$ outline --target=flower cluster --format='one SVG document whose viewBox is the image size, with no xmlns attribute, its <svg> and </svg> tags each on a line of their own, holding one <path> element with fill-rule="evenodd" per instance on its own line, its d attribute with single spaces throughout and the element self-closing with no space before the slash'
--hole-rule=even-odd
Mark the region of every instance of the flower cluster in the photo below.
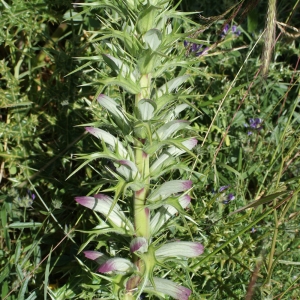
<svg viewBox="0 0 300 300">
<path fill-rule="evenodd" d="M 245 127 L 250 127 L 250 128 L 258 131 L 262 129 L 262 124 L 263 120 L 260 118 L 250 118 L 249 120 L 249 124 L 244 124 Z M 251 135 L 253 132 L 252 131 L 248 131 L 248 135 Z"/>
<path fill-rule="evenodd" d="M 228 204 L 231 201 L 235 199 L 235 197 L 233 193 L 228 193 L 230 194 L 227 194 L 225 199 L 223 201 L 224 204 Z M 231 186 L 227 185 L 225 186 L 221 186 L 219 189 L 219 193 L 221 193 L 228 189 Z"/>
<path fill-rule="evenodd" d="M 198 57 L 198 56 L 205 55 L 207 52 L 209 48 L 207 47 L 203 49 L 203 45 L 202 44 L 192 43 L 185 41 L 184 42 L 184 47 L 191 51 L 194 55 Z"/>
<path fill-rule="evenodd" d="M 18 197 L 18 201 L 16 202 L 19 207 L 26 207 L 24 208 L 30 207 L 32 206 L 34 199 L 35 201 L 36 195 L 29 190 L 27 190 L 27 194 L 26 196 L 21 198 L 22 197 Z"/>
<path fill-rule="evenodd" d="M 238 36 L 236 37 L 240 36 L 241 32 L 236 25 L 234 25 L 230 27 L 230 25 L 228 24 L 226 24 L 223 29 L 222 32 L 221 36 L 222 38 L 226 36 L 230 29 L 231 28 L 232 33 L 236 36 Z"/>
<path fill-rule="evenodd" d="M 202 254 L 205 248 L 198 242 L 187 242 L 183 241 L 171 242 L 162 245 L 155 249 L 151 244 L 149 247 L 147 240 L 142 237 L 135 237 L 130 244 L 130 251 L 133 253 L 138 253 L 139 257 L 144 258 L 144 263 L 148 269 L 152 271 L 157 261 L 161 263 L 172 258 L 189 258 L 196 257 Z M 94 261 L 98 264 L 97 272 L 108 274 L 132 274 L 127 283 L 133 280 L 136 280 L 136 275 L 134 275 L 138 268 L 135 264 L 128 259 L 117 257 L 111 258 L 100 252 L 96 251 L 84 251 L 85 257 Z M 174 298 L 174 299 L 187 300 L 192 292 L 191 290 L 172 281 L 156 277 L 152 277 L 151 280 L 147 280 L 145 283 L 145 290 L 155 290 L 158 292 L 166 294 Z"/>
<path fill-rule="evenodd" d="M 231 193 L 230 192 L 227 196 L 226 200 L 223 201 L 224 204 L 227 204 L 231 201 L 235 199 L 235 196 Z"/>
</svg>

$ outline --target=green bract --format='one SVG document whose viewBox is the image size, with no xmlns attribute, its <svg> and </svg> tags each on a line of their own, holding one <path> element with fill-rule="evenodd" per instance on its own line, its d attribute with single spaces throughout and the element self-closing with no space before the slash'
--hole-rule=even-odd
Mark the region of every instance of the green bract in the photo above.
<svg viewBox="0 0 300 300">
<path fill-rule="evenodd" d="M 116 233 L 123 236 L 124 246 L 131 249 L 128 255 L 114 253 L 112 257 L 96 251 L 85 251 L 86 256 L 99 264 L 98 272 L 117 276 L 112 282 L 111 293 L 120 299 L 136 299 L 144 292 L 160 295 L 169 295 L 176 299 L 189 299 L 190 289 L 168 280 L 155 277 L 156 266 L 163 266 L 164 261 L 185 261 L 189 258 L 202 254 L 203 246 L 196 242 L 179 242 L 167 243 L 162 234 L 168 230 L 170 220 L 177 214 L 190 218 L 185 211 L 191 200 L 188 194 L 191 190 L 193 182 L 188 177 L 189 166 L 178 161 L 179 156 L 186 153 L 193 155 L 191 151 L 197 144 L 197 140 L 190 131 L 190 121 L 177 119 L 181 112 L 190 106 L 186 103 L 180 103 L 180 95 L 188 96 L 190 90 L 185 86 L 191 77 L 182 67 L 188 67 L 194 63 L 193 58 L 184 57 L 184 50 L 178 42 L 179 33 L 173 30 L 171 22 L 186 18 L 169 6 L 169 1 L 110 1 L 109 5 L 102 4 L 111 18 L 118 17 L 119 23 L 106 23 L 106 28 L 97 33 L 98 38 L 105 41 L 101 48 L 103 60 L 111 71 L 112 77 L 107 76 L 100 79 L 110 93 L 97 95 L 98 102 L 107 112 L 111 121 L 109 126 L 104 126 L 107 122 L 100 123 L 100 128 L 86 127 L 87 131 L 97 138 L 104 151 L 83 157 L 89 162 L 97 158 L 104 158 L 110 160 L 110 164 L 107 168 L 115 180 L 106 191 L 114 193 L 113 199 L 105 195 L 105 190 L 93 197 L 75 197 L 78 203 L 101 214 L 104 220 L 95 229 L 101 241 L 101 234 Z M 178 168 L 182 176 L 177 180 L 169 180 L 160 176 Z"/>
</svg>

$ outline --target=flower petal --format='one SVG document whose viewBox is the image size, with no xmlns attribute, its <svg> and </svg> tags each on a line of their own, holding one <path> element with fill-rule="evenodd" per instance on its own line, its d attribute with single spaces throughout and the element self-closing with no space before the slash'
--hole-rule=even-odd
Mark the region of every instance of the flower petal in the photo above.
<svg viewBox="0 0 300 300">
<path fill-rule="evenodd" d="M 98 194 L 93 197 L 86 196 L 80 197 L 75 197 L 75 201 L 82 205 L 95 211 L 99 212 L 105 216 L 112 223 L 117 227 L 126 229 L 125 230 L 133 233 L 134 231 L 132 223 L 128 219 L 122 211 L 118 204 L 114 204 L 112 211 L 111 208 L 113 204 L 113 199 L 103 194 Z"/>
<path fill-rule="evenodd" d="M 129 260 L 122 258 L 116 257 L 108 260 L 98 268 L 97 272 L 112 274 L 110 273 L 120 274 L 124 274 L 130 272 L 132 272 L 136 270 L 136 268 L 133 263 L 132 264 Z"/>
<path fill-rule="evenodd" d="M 168 138 L 174 133 L 189 126 L 189 122 L 184 120 L 173 120 L 169 122 L 168 122 L 159 128 L 157 130 L 153 135 L 153 139 L 154 138 L 158 137 L 160 140 L 164 140 Z"/>
<path fill-rule="evenodd" d="M 151 193 L 148 198 L 148 201 L 153 202 L 158 201 L 156 200 L 161 200 L 165 199 L 173 194 L 179 193 L 187 190 L 191 188 L 192 186 L 192 181 L 190 180 L 172 180 L 174 181 L 169 181 L 163 184 Z"/>
<path fill-rule="evenodd" d="M 187 151 L 178 148 L 174 146 L 170 146 L 166 151 L 166 152 L 159 156 L 153 163 L 150 168 L 150 172 L 154 172 L 157 171 L 158 168 L 162 167 L 162 165 L 168 158 L 173 157 L 175 158 L 176 157 L 186 152 Z M 196 146 L 198 142 L 197 139 L 193 138 L 192 138 L 180 143 L 189 150 L 190 150 Z"/>
<path fill-rule="evenodd" d="M 151 289 L 164 294 L 168 295 L 177 300 L 188 300 L 189 297 L 191 293 L 191 290 L 174 282 L 170 280 L 154 277 L 153 279 L 155 286 L 156 287 L 148 286 L 147 285 L 147 289 L 151 290 Z"/>
<path fill-rule="evenodd" d="M 171 205 L 163 205 L 157 212 L 151 220 L 150 226 L 152 235 L 153 235 L 158 232 L 161 227 L 174 215 L 179 211 L 176 208 Z M 184 195 L 178 199 L 179 203 L 184 210 L 189 204 L 192 198 L 188 195 Z"/>
<path fill-rule="evenodd" d="M 95 261 L 100 265 L 106 262 L 109 258 L 109 257 L 104 254 L 100 252 L 96 251 L 86 250 L 88 251 L 84 251 L 84 254 L 86 258 L 90 259 Z"/>
<path fill-rule="evenodd" d="M 135 178 L 136 178 L 137 175 L 139 175 L 138 170 L 135 164 L 131 161 L 123 159 L 124 160 L 117 160 L 116 163 L 121 164 L 119 165 L 121 166 L 116 169 L 120 174 L 124 176 L 126 180 L 131 180 Z"/>
<path fill-rule="evenodd" d="M 202 254 L 204 250 L 204 249 L 203 245 L 197 242 L 196 242 L 177 241 L 179 242 L 173 242 L 162 245 L 160 248 L 155 251 L 155 256 L 158 258 L 181 257 L 196 257 Z"/>
<path fill-rule="evenodd" d="M 222 186 L 219 188 L 219 192 L 222 192 L 229 188 L 229 185 L 225 185 L 227 186 Z"/>
<path fill-rule="evenodd" d="M 137 237 L 133 239 L 130 244 L 130 251 L 133 252 L 138 252 L 143 253 L 147 252 L 148 248 L 148 245 L 147 240 L 143 237 Z"/>
<path fill-rule="evenodd" d="M 85 127 L 86 131 L 87 131 L 99 139 L 104 141 L 106 143 L 112 147 L 113 151 L 117 150 L 122 157 L 125 158 L 128 156 L 128 152 L 127 151 L 119 140 L 109 133 L 101 129 L 92 127 Z"/>
</svg>

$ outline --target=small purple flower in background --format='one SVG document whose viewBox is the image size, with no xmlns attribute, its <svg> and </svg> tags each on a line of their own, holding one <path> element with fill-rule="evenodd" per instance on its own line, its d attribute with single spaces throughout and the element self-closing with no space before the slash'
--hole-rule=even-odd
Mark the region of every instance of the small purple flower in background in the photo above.
<svg viewBox="0 0 300 300">
<path fill-rule="evenodd" d="M 225 36 L 227 34 L 230 27 L 229 24 L 226 24 L 223 29 L 223 33 L 222 36 Z"/>
<path fill-rule="evenodd" d="M 231 192 L 229 195 L 228 193 L 227 199 L 222 203 L 227 204 L 236 198 L 235 197 Z"/>
<path fill-rule="evenodd" d="M 261 122 L 262 124 L 262 119 L 258 118 L 250 118 L 249 120 L 250 126 L 251 128 L 259 130 L 262 129 Z"/>
<path fill-rule="evenodd" d="M 230 188 L 230 185 L 224 185 L 226 186 L 221 186 L 218 191 L 218 192 L 223 194 L 219 194 L 218 201 L 223 202 L 223 204 L 227 204 L 231 201 L 235 199 L 235 197 L 233 193 L 223 193 L 225 191 L 229 188 Z M 214 195 L 216 193 L 214 189 L 213 192 Z"/>
<path fill-rule="evenodd" d="M 231 201 L 235 199 L 235 196 L 231 193 L 230 193 L 227 198 L 229 202 L 230 201 Z"/>
<path fill-rule="evenodd" d="M 241 32 L 240 29 L 239 31 L 236 25 L 233 25 L 231 29 L 232 29 L 232 31 L 236 36 L 240 36 Z"/>
<path fill-rule="evenodd" d="M 34 199 L 35 201 L 36 195 L 29 190 L 27 190 L 27 195 L 26 195 L 23 197 L 18 196 L 17 199 L 17 201 L 15 203 L 20 207 L 27 208 L 32 206 Z"/>
<path fill-rule="evenodd" d="M 261 125 L 263 121 L 261 118 L 250 118 L 249 121 L 249 126 L 248 124 L 244 124 L 245 127 L 249 127 L 253 129 L 258 131 L 262 129 L 262 125 Z M 246 134 L 250 135 L 254 132 L 251 131 L 247 131 L 249 132 Z"/>
<path fill-rule="evenodd" d="M 222 186 L 219 188 L 219 192 L 223 192 L 225 190 L 229 188 L 229 185 L 225 185 L 227 186 Z"/>
<path fill-rule="evenodd" d="M 27 192 L 29 196 L 32 200 L 35 200 L 36 196 L 36 195 L 29 190 L 27 190 Z"/>
<path fill-rule="evenodd" d="M 184 42 L 184 47 L 189 49 L 194 55 L 198 57 L 198 56 L 206 54 L 206 53 L 209 48 L 207 47 L 202 50 L 203 45 L 201 44 L 192 43 L 185 41 Z"/>
<path fill-rule="evenodd" d="M 203 45 L 201 43 L 200 45 L 195 43 L 192 43 L 191 50 L 193 52 L 197 53 L 200 48 L 202 48 Z"/>
<path fill-rule="evenodd" d="M 236 37 L 240 36 L 241 32 L 236 25 L 233 25 L 231 28 L 232 33 L 236 36 L 238 36 Z M 227 34 L 230 28 L 229 24 L 226 24 L 223 29 L 222 32 L 221 37 L 224 38 Z"/>
</svg>

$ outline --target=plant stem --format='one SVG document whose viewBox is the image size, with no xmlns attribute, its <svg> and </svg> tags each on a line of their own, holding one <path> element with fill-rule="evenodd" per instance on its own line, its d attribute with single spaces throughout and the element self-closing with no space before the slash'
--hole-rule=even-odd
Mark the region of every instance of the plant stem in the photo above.
<svg viewBox="0 0 300 300">
<path fill-rule="evenodd" d="M 268 3 L 267 21 L 266 23 L 265 40 L 263 54 L 263 59 L 262 64 L 263 62 L 262 73 L 263 77 L 266 77 L 268 72 L 269 67 L 274 46 L 276 29 L 276 0 L 269 0 Z"/>
<path fill-rule="evenodd" d="M 136 137 L 135 152 L 135 162 L 144 182 L 145 186 L 140 191 L 135 192 L 134 201 L 134 221 L 136 233 L 136 236 L 144 237 L 148 240 L 150 236 L 150 220 L 149 209 L 145 207 L 145 203 L 149 188 L 150 181 L 149 174 L 149 155 L 143 152 L 142 148 L 144 141 L 140 137 Z M 150 94 L 151 74 L 146 74 L 141 76 L 140 82 L 141 92 L 136 95 L 135 102 L 136 110 L 140 100 L 150 98 Z"/>
<path fill-rule="evenodd" d="M 150 214 L 149 209 L 145 206 L 146 202 L 146 198 L 148 194 L 150 181 L 149 174 L 149 155 L 142 150 L 145 140 L 138 135 L 138 132 L 135 137 L 135 162 L 144 183 L 144 187 L 134 193 L 134 215 L 135 235 L 138 237 L 143 237 L 147 240 L 151 239 L 150 238 Z M 135 299 L 133 291 L 137 288 L 142 278 L 142 274 L 144 274 L 145 268 L 143 261 L 137 256 L 135 254 L 133 257 L 133 261 L 137 267 L 141 275 L 130 278 L 126 284 L 127 292 L 124 296 L 123 300 L 131 300 Z M 137 111 L 138 109 L 138 104 L 141 99 L 150 99 L 150 92 L 151 76 L 148 74 L 141 76 L 140 82 L 141 92 L 135 96 L 135 105 Z"/>
</svg>

